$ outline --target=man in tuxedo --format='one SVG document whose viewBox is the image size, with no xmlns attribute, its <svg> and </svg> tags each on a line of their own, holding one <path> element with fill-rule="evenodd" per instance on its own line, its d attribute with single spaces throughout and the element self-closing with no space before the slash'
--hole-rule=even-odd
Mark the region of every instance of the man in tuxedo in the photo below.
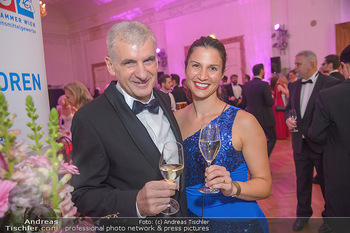
<svg viewBox="0 0 350 233">
<path fill-rule="evenodd" d="M 156 52 L 156 41 L 154 35 L 147 25 L 134 21 L 124 21 L 113 26 L 107 35 L 108 56 L 105 61 L 110 74 L 118 77 L 118 82 L 112 81 L 108 88 L 99 97 L 83 107 L 75 114 L 72 125 L 73 141 L 73 162 L 79 169 L 81 175 L 73 176 L 72 183 L 75 189 L 72 195 L 79 212 L 84 216 L 98 217 L 115 214 L 121 217 L 136 217 L 155 216 L 165 209 L 172 195 L 180 204 L 180 211 L 175 216 L 186 216 L 187 210 L 185 190 L 185 172 L 180 177 L 179 184 L 165 181 L 160 173 L 159 166 L 160 153 L 166 141 L 176 141 L 181 142 L 180 130 L 170 108 L 170 99 L 168 95 L 154 88 L 157 76 L 158 62 Z"/>
<path fill-rule="evenodd" d="M 308 136 L 308 130 L 311 124 L 317 95 L 320 90 L 328 88 L 339 83 L 338 79 L 324 75 L 317 70 L 317 58 L 314 52 L 310 51 L 300 51 L 295 58 L 295 65 L 298 73 L 301 78 L 290 84 L 289 88 L 290 96 L 289 101 L 286 107 L 286 122 L 289 129 L 297 129 L 297 132 L 292 132 L 292 139 L 293 155 L 295 164 L 297 181 L 297 218 L 293 225 L 293 230 L 298 231 L 302 230 L 313 212 L 311 206 L 313 172 L 315 167 L 318 175 L 322 192 L 324 195 L 323 165 L 322 167 L 323 145 L 313 142 Z M 289 109 L 295 109 L 297 113 L 297 122 L 288 116 Z M 321 227 L 319 232 L 327 232 L 328 224 L 324 223 Z M 321 214 L 326 218 L 326 211 Z"/>
<path fill-rule="evenodd" d="M 237 74 L 233 74 L 230 78 L 231 79 L 231 83 L 224 86 L 222 92 L 223 90 L 224 101 L 227 103 L 236 107 L 241 107 L 242 97 L 241 99 L 242 93 L 242 86 L 238 84 L 238 76 Z"/>
<path fill-rule="evenodd" d="M 340 81 L 344 81 L 345 79 L 343 75 L 339 72 L 340 62 L 339 56 L 331 54 L 325 57 L 324 60 L 322 64 L 322 68 L 326 73 L 327 71 L 328 75 L 332 76 L 340 80 Z"/>
<path fill-rule="evenodd" d="M 171 93 L 173 94 L 176 103 L 181 102 L 185 102 L 189 103 L 188 99 L 187 98 L 186 93 L 184 88 L 180 86 L 180 77 L 176 74 L 171 74 L 171 78 L 173 82 L 173 91 Z"/>
<path fill-rule="evenodd" d="M 274 105 L 274 101 L 269 84 L 263 80 L 265 73 L 263 64 L 258 64 L 253 67 L 254 78 L 248 82 L 243 85 L 242 98 L 242 109 L 246 109 L 250 113 L 254 115 L 260 124 L 264 131 L 268 141 L 267 142 L 268 155 L 269 157 L 275 145 L 277 138 L 276 132 L 275 128 L 276 122 L 272 107 Z"/>
<path fill-rule="evenodd" d="M 350 217 L 350 142 L 350 106 L 349 102 L 350 98 L 350 44 L 341 52 L 341 58 L 342 70 L 346 79 L 340 84 L 330 88 L 320 91 L 317 100 L 313 120 L 308 132 L 311 139 L 317 142 L 324 144 L 323 164 L 327 213 L 327 217 Z M 331 219 L 332 227 L 336 232 L 344 232 L 337 228 L 340 227 L 334 219 Z M 342 227 L 344 231 L 346 229 Z"/>
<path fill-rule="evenodd" d="M 288 83 L 289 81 L 288 85 L 289 87 L 289 83 L 293 83 L 293 82 L 297 81 L 298 77 L 297 79 L 297 71 L 294 69 L 293 69 L 289 71 L 288 76 Z"/>
<path fill-rule="evenodd" d="M 159 79 L 158 81 L 160 85 L 160 90 L 168 95 L 170 95 L 169 96 L 171 100 L 171 109 L 173 112 L 176 111 L 176 103 L 173 95 L 169 92 L 171 89 L 173 85 L 173 83 L 169 75 L 165 74 L 163 74 Z"/>
</svg>

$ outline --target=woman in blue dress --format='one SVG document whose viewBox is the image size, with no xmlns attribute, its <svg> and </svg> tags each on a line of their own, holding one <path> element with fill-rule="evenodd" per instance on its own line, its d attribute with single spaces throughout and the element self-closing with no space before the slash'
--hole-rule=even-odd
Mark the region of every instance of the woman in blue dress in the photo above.
<svg viewBox="0 0 350 233">
<path fill-rule="evenodd" d="M 272 185 L 265 135 L 257 120 L 250 114 L 238 108 L 228 105 L 219 99 L 217 94 L 220 82 L 224 75 L 226 60 L 226 53 L 224 45 L 219 41 L 210 37 L 201 37 L 192 44 L 188 52 L 185 62 L 185 70 L 187 82 L 193 102 L 185 108 L 174 113 L 179 124 L 184 141 L 184 147 L 186 159 L 186 191 L 189 215 L 191 217 L 202 217 L 210 219 L 210 232 L 268 232 L 268 225 L 264 214 L 256 202 L 257 200 L 266 198 L 271 195 Z M 206 169 L 206 161 L 202 156 L 198 144 L 201 125 L 213 121 L 218 122 L 221 138 L 221 147 L 211 166 Z M 197 189 L 205 183 L 207 187 L 221 189 L 218 194 L 202 194 Z M 249 170 L 250 179 L 247 178 Z"/>
</svg>

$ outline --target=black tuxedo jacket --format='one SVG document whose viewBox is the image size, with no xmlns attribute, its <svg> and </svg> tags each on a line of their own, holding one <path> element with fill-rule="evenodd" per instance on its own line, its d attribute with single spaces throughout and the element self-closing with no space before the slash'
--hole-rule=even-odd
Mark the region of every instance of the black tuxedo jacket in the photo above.
<svg viewBox="0 0 350 233">
<path fill-rule="evenodd" d="M 296 82 L 290 83 L 289 90 L 290 94 L 289 101 L 286 107 L 285 118 L 288 119 L 289 115 L 288 109 L 295 109 L 297 113 L 297 126 L 298 132 L 292 133 L 292 145 L 294 152 L 299 153 L 301 152 L 302 144 L 302 135 L 304 135 L 308 143 L 313 150 L 318 153 L 323 153 L 323 145 L 313 142 L 308 136 L 308 130 L 311 124 L 314 112 L 315 105 L 317 96 L 320 90 L 328 88 L 333 86 L 339 83 L 340 81 L 330 76 L 323 75 L 322 73 L 318 72 L 318 77 L 313 90 L 309 99 L 303 118 L 301 118 L 300 108 L 300 104 L 301 84 L 302 79 L 298 79 Z"/>
<path fill-rule="evenodd" d="M 121 217 L 137 217 L 136 206 L 136 197 L 139 190 L 149 181 L 163 179 L 159 169 L 160 152 L 153 142 L 146 129 L 126 103 L 123 96 L 116 88 L 116 84 L 114 80 L 102 95 L 81 108 L 75 114 L 72 125 L 73 145 L 73 162 L 78 168 L 81 174 L 73 176 L 72 183 L 75 189 L 72 195 L 79 212 L 84 216 L 99 217 L 117 213 Z M 160 105 L 169 121 L 172 130 L 177 141 L 182 142 L 180 130 L 170 108 L 170 99 L 168 95 L 154 88 L 154 95 L 159 101 Z M 180 204 L 180 210 L 176 216 L 187 216 L 187 207 L 185 191 L 185 169 L 180 178 L 180 189 L 176 196 Z"/>
<path fill-rule="evenodd" d="M 234 92 L 232 86 L 232 84 L 227 84 L 223 86 L 222 85 L 222 90 L 223 100 L 227 103 L 231 105 L 237 106 L 238 99 L 234 101 L 229 100 L 230 97 L 234 96 Z M 238 84 L 238 85 L 242 88 L 243 90 L 242 85 Z"/>
<path fill-rule="evenodd" d="M 320 92 L 317 99 L 313 120 L 309 132 L 310 138 L 320 143 L 325 143 L 323 158 L 327 207 L 327 215 L 330 217 L 341 217 L 350 216 L 350 181 L 349 183 L 350 172 L 350 106 L 349 102 L 350 98 L 350 78 L 338 85 L 321 91 Z"/>
<path fill-rule="evenodd" d="M 343 75 L 339 72 L 333 72 L 329 74 L 329 75 L 338 79 L 341 81 L 344 81 L 345 79 Z"/>
<path fill-rule="evenodd" d="M 254 115 L 262 127 L 263 126 L 275 126 L 276 122 L 272 107 L 274 104 L 274 100 L 272 96 L 271 89 L 268 83 L 260 79 L 255 77 L 250 81 L 243 85 L 242 96 L 242 109 L 246 109 L 250 113 Z"/>
<path fill-rule="evenodd" d="M 176 103 L 181 102 L 185 102 L 189 103 L 186 95 L 186 92 L 184 88 L 179 86 L 175 86 L 172 91 L 171 93 L 173 94 L 174 98 Z"/>
</svg>

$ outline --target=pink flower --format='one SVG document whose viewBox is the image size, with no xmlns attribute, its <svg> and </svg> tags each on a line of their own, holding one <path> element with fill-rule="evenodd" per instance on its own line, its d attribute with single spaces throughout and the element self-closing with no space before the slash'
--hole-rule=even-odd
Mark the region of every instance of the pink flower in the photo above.
<svg viewBox="0 0 350 233">
<path fill-rule="evenodd" d="M 26 151 L 27 145 L 23 143 L 26 141 L 23 139 L 18 142 L 16 143 L 15 144 L 13 148 L 14 150 L 14 155 L 16 159 L 18 162 L 23 161 L 26 157 L 27 155 L 25 149 Z M 19 132 L 20 134 L 20 131 Z"/>
<path fill-rule="evenodd" d="M 60 174 L 65 174 L 69 173 L 77 175 L 81 175 L 80 174 L 77 167 L 74 165 L 69 165 L 71 164 L 64 162 L 62 159 L 61 164 L 61 165 L 58 172 Z"/>
<path fill-rule="evenodd" d="M 59 195 L 62 200 L 59 205 L 60 210 L 64 218 L 65 217 L 74 217 L 77 212 L 77 208 L 75 207 L 73 202 L 71 200 L 72 196 L 71 193 L 74 189 L 73 187 L 67 184 L 65 184 L 62 189 L 62 190 L 59 191 Z"/>
<path fill-rule="evenodd" d="M 46 156 L 31 156 L 27 159 L 27 163 L 29 163 L 35 165 L 37 167 L 43 167 L 47 169 L 50 169 L 51 165 L 51 163 Z"/>
<path fill-rule="evenodd" d="M 2 153 L 0 151 L 0 179 L 3 179 L 5 176 L 8 170 L 8 167 L 5 159 Z"/>
<path fill-rule="evenodd" d="M 75 207 L 73 202 L 71 200 L 72 197 L 70 193 L 68 193 L 66 197 L 63 199 L 62 200 L 59 205 L 58 205 L 60 209 L 63 216 L 64 217 L 68 218 L 69 217 L 74 217 L 77 212 L 77 207 Z"/>
<path fill-rule="evenodd" d="M 28 166 L 19 167 L 21 166 L 17 167 L 16 168 L 11 178 L 20 184 L 28 184 L 28 185 L 36 187 L 40 182 L 40 177 L 36 175 L 36 173 Z"/>
<path fill-rule="evenodd" d="M 8 209 L 8 196 L 11 189 L 15 186 L 16 186 L 16 182 L 11 181 L 7 180 L 0 180 L 0 218 L 2 218 L 7 211 Z"/>
<path fill-rule="evenodd" d="M 25 150 L 27 146 L 24 143 L 24 139 L 20 140 L 22 141 L 16 142 L 15 142 L 13 146 L 11 148 L 6 154 L 7 159 L 14 160 L 15 160 L 17 164 L 17 162 L 20 162 L 25 159 L 26 155 L 26 151 Z M 18 135 L 18 132 L 15 130 L 11 130 L 13 131 L 9 131 L 9 134 Z"/>
</svg>

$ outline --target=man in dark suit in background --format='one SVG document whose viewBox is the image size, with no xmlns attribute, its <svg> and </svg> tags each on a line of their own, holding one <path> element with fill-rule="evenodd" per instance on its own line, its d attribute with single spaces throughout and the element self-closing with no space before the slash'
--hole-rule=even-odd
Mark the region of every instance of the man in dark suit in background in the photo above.
<svg viewBox="0 0 350 233">
<path fill-rule="evenodd" d="M 236 107 L 241 107 L 242 97 L 242 85 L 238 84 L 238 75 L 236 74 L 234 74 L 230 76 L 231 82 L 232 83 L 224 85 L 223 89 L 222 89 L 224 101 L 227 103 Z"/>
<path fill-rule="evenodd" d="M 323 161 L 325 188 L 326 204 L 328 217 L 350 217 L 350 78 L 350 45 L 345 48 L 341 54 L 342 70 L 346 79 L 340 84 L 330 88 L 320 91 L 316 103 L 315 111 L 312 123 L 308 132 L 311 139 L 317 142 L 325 144 L 324 148 Z M 331 219 L 330 222 L 335 232 L 343 232 L 350 229 L 338 224 L 336 219 Z"/>
<path fill-rule="evenodd" d="M 176 104 L 177 103 L 181 102 L 185 102 L 189 103 L 188 98 L 187 100 L 186 92 L 184 88 L 180 86 L 180 77 L 176 74 L 172 74 L 170 75 L 173 82 L 173 89 L 171 93 L 172 93 L 175 99 Z"/>
<path fill-rule="evenodd" d="M 340 62 L 339 56 L 331 54 L 325 57 L 323 62 L 322 65 L 323 70 L 328 73 L 328 75 L 332 76 L 340 80 L 340 81 L 344 81 L 345 79 L 343 75 L 339 72 Z"/>
<path fill-rule="evenodd" d="M 246 75 L 243 77 L 243 82 L 242 86 L 246 83 L 250 81 L 251 78 L 250 77 L 248 74 L 244 74 Z"/>
<path fill-rule="evenodd" d="M 83 107 L 75 114 L 72 125 L 73 139 L 73 162 L 79 169 L 81 175 L 73 176 L 72 183 L 75 189 L 72 196 L 79 212 L 84 216 L 100 217 L 112 214 L 116 214 L 121 217 L 132 217 L 153 216 L 157 215 L 166 208 L 171 196 L 179 200 L 180 210 L 176 216 L 186 216 L 187 212 L 185 189 L 185 172 L 180 177 L 179 185 L 175 183 L 170 183 L 164 180 L 159 169 L 160 152 L 166 141 L 182 141 L 180 131 L 170 108 L 170 99 L 168 95 L 154 88 L 157 77 L 158 62 L 156 52 L 156 42 L 152 31 L 144 24 L 134 21 L 124 21 L 113 26 L 107 36 L 108 56 L 104 59 L 111 75 L 118 77 L 118 84 L 113 80 L 103 94 L 93 101 Z"/>
<path fill-rule="evenodd" d="M 258 64 L 253 67 L 254 78 L 248 82 L 243 85 L 242 98 L 242 109 L 246 109 L 250 113 L 254 115 L 260 124 L 264 131 L 268 141 L 267 142 L 268 155 L 269 157 L 275 145 L 277 138 L 275 128 L 276 122 L 272 107 L 274 105 L 274 101 L 269 84 L 263 80 L 265 73 L 263 64 Z"/>
<path fill-rule="evenodd" d="M 308 136 L 308 130 L 311 124 L 315 106 L 316 98 L 320 90 L 336 85 L 340 82 L 332 77 L 324 75 L 317 70 L 317 58 L 314 52 L 310 51 L 300 51 L 295 58 L 295 65 L 299 75 L 302 78 L 290 84 L 289 88 L 290 96 L 289 101 L 286 107 L 286 121 L 287 125 L 290 130 L 297 128 L 298 132 L 292 133 L 292 139 L 293 155 L 295 164 L 297 181 L 297 218 L 293 225 L 293 230 L 297 231 L 301 231 L 313 213 L 311 205 L 312 188 L 313 172 L 315 167 L 318 175 L 322 192 L 324 196 L 323 166 L 322 167 L 323 145 L 313 142 Z M 288 109 L 295 109 L 297 113 L 297 123 L 288 116 Z M 324 223 L 321 227 L 319 232 L 329 232 L 329 225 Z M 326 212 L 324 211 L 321 216 L 326 217 Z"/>
<path fill-rule="evenodd" d="M 171 79 L 169 75 L 165 74 L 163 74 L 163 75 L 159 77 L 158 82 L 159 83 L 161 87 L 160 90 L 168 95 L 169 95 L 171 102 L 171 109 L 173 112 L 176 111 L 176 103 L 173 95 L 169 92 L 171 89 L 173 84 Z"/>
<path fill-rule="evenodd" d="M 321 67 L 323 71 L 324 72 L 325 72 L 330 76 L 334 77 L 340 80 L 340 81 L 344 81 L 345 79 L 343 75 L 339 72 L 340 64 L 340 60 L 339 56 L 332 54 L 325 57 Z M 316 174 L 313 179 L 313 183 L 318 184 L 320 183 L 318 177 L 318 175 Z"/>
</svg>

